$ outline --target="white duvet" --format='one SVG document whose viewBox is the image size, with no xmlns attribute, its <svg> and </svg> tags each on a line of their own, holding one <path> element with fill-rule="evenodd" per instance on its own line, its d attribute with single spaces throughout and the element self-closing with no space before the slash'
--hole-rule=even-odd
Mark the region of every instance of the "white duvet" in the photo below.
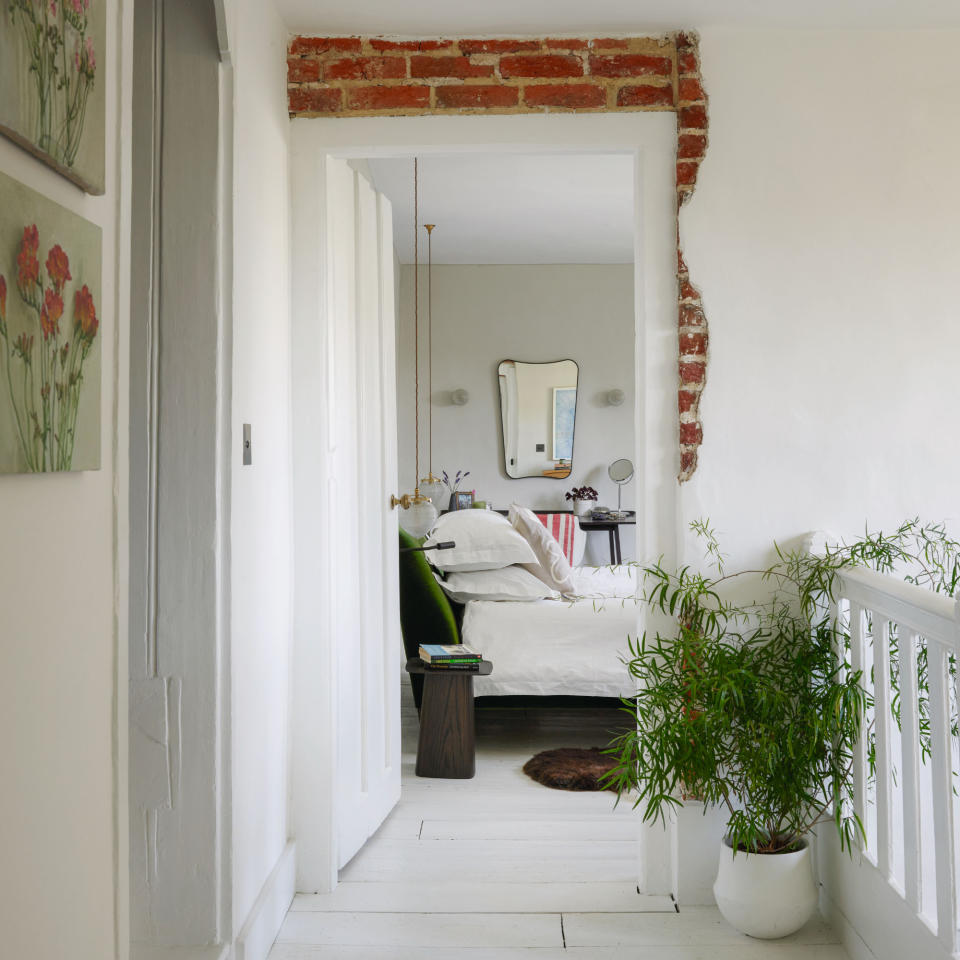
<svg viewBox="0 0 960 960">
<path fill-rule="evenodd" d="M 634 567 L 576 568 L 577 598 L 520 602 L 469 601 L 465 607 L 462 629 L 462 641 L 482 653 L 493 665 L 492 675 L 474 677 L 474 696 L 503 695 L 565 695 L 614 697 L 632 695 L 636 686 L 622 660 L 628 656 L 628 638 L 637 638 L 641 610 Z"/>
</svg>

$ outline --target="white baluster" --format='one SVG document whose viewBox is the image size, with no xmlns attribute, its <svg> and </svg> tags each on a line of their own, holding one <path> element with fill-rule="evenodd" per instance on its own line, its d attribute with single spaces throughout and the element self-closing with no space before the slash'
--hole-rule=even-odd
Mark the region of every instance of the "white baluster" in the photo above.
<svg viewBox="0 0 960 960">
<path fill-rule="evenodd" d="M 954 603 L 954 637 L 952 651 L 954 662 L 953 682 L 954 686 L 954 707 L 960 712 L 960 594 L 958 594 Z M 960 888 L 956 888 L 954 896 L 954 924 L 955 938 L 960 942 L 960 901 Z M 954 718 L 951 713 L 950 720 L 951 744 L 951 758 L 955 752 L 955 745 L 953 741 L 953 726 Z M 960 853 L 955 847 L 954 854 L 954 875 L 956 878 L 957 858 Z M 956 844 L 956 833 L 954 839 Z M 955 782 L 955 778 L 950 782 Z"/>
<path fill-rule="evenodd" d="M 934 838 L 936 878 L 937 934 L 944 947 L 951 953 L 955 952 L 957 939 L 956 914 L 955 840 L 953 826 L 953 810 L 950 713 L 948 678 L 948 654 L 945 646 L 929 641 L 928 645 L 929 705 L 931 744 Z"/>
<path fill-rule="evenodd" d="M 854 746 L 853 755 L 854 812 L 865 830 L 866 824 L 866 757 L 867 743 L 866 730 L 864 727 Z M 865 671 L 864 636 L 864 610 L 858 603 L 851 601 L 849 605 L 850 625 L 851 668 L 854 673 Z M 861 680 L 861 686 L 866 689 L 866 675 Z M 865 838 L 861 837 L 861 846 L 865 846 Z"/>
<path fill-rule="evenodd" d="M 891 862 L 892 836 L 891 788 L 892 782 L 890 759 L 890 680 L 889 621 L 882 615 L 872 611 L 872 637 L 873 641 L 875 750 L 877 816 L 877 868 L 888 881 L 892 874 Z"/>
<path fill-rule="evenodd" d="M 907 902 L 914 911 L 919 913 L 922 905 L 920 812 L 919 789 L 920 764 L 919 759 L 919 721 L 917 675 L 916 632 L 900 627 L 899 635 L 900 693 L 903 803 L 904 843 L 904 869 L 905 895 Z"/>
</svg>

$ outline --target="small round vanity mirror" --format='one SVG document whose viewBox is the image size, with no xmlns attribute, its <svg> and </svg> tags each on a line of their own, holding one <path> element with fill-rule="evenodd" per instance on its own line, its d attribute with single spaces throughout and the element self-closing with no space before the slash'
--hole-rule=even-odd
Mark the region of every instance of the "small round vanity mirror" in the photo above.
<svg viewBox="0 0 960 960">
<path fill-rule="evenodd" d="M 618 485 L 618 500 L 617 513 L 622 514 L 622 486 L 633 478 L 634 474 L 634 466 L 629 459 L 622 458 L 615 461 L 608 467 L 608 474 L 611 480 Z"/>
<path fill-rule="evenodd" d="M 621 484 L 628 482 L 634 476 L 634 467 L 631 461 L 627 459 L 618 459 L 609 466 L 608 471 L 610 479 L 616 483 Z"/>
</svg>

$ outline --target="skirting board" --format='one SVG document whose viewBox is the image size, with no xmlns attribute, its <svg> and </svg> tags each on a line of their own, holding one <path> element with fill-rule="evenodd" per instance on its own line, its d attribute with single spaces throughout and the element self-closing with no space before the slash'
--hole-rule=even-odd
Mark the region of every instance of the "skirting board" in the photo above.
<svg viewBox="0 0 960 960">
<path fill-rule="evenodd" d="M 226 960 L 229 952 L 229 945 L 222 944 L 190 947 L 160 946 L 138 942 L 132 942 L 130 953 L 131 960 Z"/>
<path fill-rule="evenodd" d="M 296 868 L 295 844 L 291 841 L 285 848 L 254 904 L 252 909 L 237 938 L 235 956 L 236 960 L 266 960 L 294 897 Z"/>
<path fill-rule="evenodd" d="M 821 889 L 820 904 L 820 913 L 833 928 L 839 936 L 842 944 L 852 960 L 878 960 L 854 928 L 847 918 L 832 900 Z"/>
<path fill-rule="evenodd" d="M 871 863 L 857 854 L 852 858 L 841 851 L 836 831 L 824 830 L 818 841 L 820 879 L 823 884 L 821 900 L 825 917 L 835 926 L 853 960 L 951 960 L 949 954 L 926 924 L 913 914 L 903 898 L 883 877 Z"/>
</svg>

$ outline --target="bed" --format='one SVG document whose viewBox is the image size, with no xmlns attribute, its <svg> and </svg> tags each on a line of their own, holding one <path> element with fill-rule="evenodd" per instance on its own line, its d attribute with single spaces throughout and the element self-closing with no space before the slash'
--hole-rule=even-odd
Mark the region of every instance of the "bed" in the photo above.
<svg viewBox="0 0 960 960">
<path fill-rule="evenodd" d="M 623 660 L 628 651 L 628 638 L 637 637 L 640 613 L 635 569 L 627 566 L 574 568 L 578 584 L 577 599 L 548 599 L 519 603 L 470 600 L 464 607 L 460 633 L 463 642 L 483 653 L 495 665 L 492 675 L 474 678 L 474 696 L 568 696 L 613 697 L 630 696 L 635 688 Z"/>
<path fill-rule="evenodd" d="M 416 656 L 420 643 L 465 643 L 478 650 L 495 665 L 491 676 L 474 678 L 475 697 L 508 696 L 622 697 L 631 695 L 636 687 L 623 661 L 628 651 L 628 640 L 638 635 L 640 612 L 635 567 L 574 567 L 575 590 L 562 597 L 521 602 L 505 602 L 472 599 L 462 605 L 449 599 L 424 555 L 414 549 L 418 543 L 401 530 L 400 578 L 401 624 L 407 658 Z M 418 707 L 422 689 L 422 676 L 410 676 Z"/>
</svg>

